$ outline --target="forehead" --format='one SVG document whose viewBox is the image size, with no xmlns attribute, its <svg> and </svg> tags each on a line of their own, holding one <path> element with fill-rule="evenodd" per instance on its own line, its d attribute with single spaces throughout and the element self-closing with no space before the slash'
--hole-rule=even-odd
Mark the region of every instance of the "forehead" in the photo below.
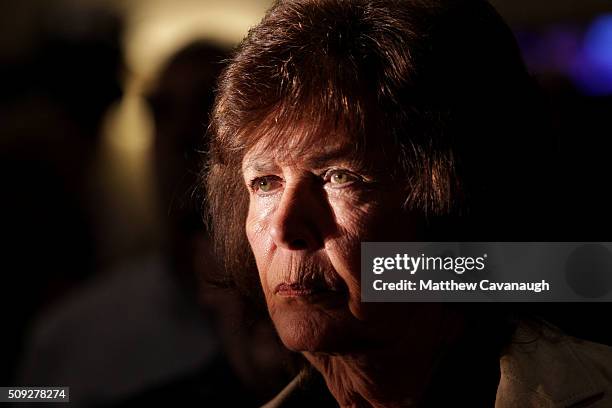
<svg viewBox="0 0 612 408">
<path fill-rule="evenodd" d="M 369 154 L 365 154 L 363 139 L 357 135 L 340 130 L 320 131 L 313 132 L 309 129 L 302 127 L 289 132 L 266 135 L 262 135 L 254 145 L 246 151 L 242 163 L 243 169 L 260 167 L 273 164 L 278 165 L 297 165 L 317 168 L 333 162 L 342 163 L 362 163 L 368 160 Z"/>
</svg>

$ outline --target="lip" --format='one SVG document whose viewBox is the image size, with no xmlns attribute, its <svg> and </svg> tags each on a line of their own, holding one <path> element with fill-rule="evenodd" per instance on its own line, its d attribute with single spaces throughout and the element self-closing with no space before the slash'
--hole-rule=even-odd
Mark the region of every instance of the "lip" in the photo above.
<svg viewBox="0 0 612 408">
<path fill-rule="evenodd" d="M 293 298 L 302 298 L 311 297 L 317 295 L 333 294 L 337 294 L 338 292 L 329 288 L 320 286 L 321 285 L 298 283 L 280 283 L 275 289 L 274 293 L 282 297 Z"/>
</svg>

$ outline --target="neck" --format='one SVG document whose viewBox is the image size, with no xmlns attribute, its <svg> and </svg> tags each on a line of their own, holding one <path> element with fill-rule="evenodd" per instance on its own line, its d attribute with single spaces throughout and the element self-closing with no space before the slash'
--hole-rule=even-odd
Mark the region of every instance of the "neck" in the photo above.
<svg viewBox="0 0 612 408">
<path fill-rule="evenodd" d="M 360 353 L 340 354 L 310 353 L 304 353 L 305 358 L 322 374 L 330 391 L 341 407 L 408 407 L 417 406 L 422 397 L 430 376 L 433 365 L 421 358 L 410 358 L 404 350 L 395 348 Z"/>
<path fill-rule="evenodd" d="M 384 347 L 359 352 L 333 353 L 303 352 L 304 357 L 322 374 L 329 390 L 341 407 L 389 407 L 456 406 L 460 399 L 469 406 L 492 406 L 499 380 L 499 349 L 495 346 L 490 346 L 480 334 L 469 332 L 463 324 L 447 327 L 447 331 L 431 336 L 404 336 L 393 342 L 386 343 Z"/>
</svg>

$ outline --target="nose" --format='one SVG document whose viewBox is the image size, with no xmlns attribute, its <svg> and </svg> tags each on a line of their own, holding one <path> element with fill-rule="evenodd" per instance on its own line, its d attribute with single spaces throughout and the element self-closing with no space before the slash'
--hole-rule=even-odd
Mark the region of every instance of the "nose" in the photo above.
<svg viewBox="0 0 612 408">
<path fill-rule="evenodd" d="M 270 227 L 270 234 L 277 247 L 293 250 L 316 250 L 324 247 L 325 236 L 329 233 L 333 220 L 333 215 L 325 194 L 307 183 L 303 183 L 295 186 L 287 186 L 283 192 L 280 202 L 273 215 Z"/>
</svg>

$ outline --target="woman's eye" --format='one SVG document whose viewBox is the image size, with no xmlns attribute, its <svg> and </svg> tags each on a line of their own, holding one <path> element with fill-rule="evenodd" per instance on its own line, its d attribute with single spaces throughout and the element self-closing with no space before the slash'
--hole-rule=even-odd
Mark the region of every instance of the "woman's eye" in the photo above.
<svg viewBox="0 0 612 408">
<path fill-rule="evenodd" d="M 331 185 L 338 186 L 347 185 L 357 181 L 359 181 L 359 177 L 349 172 L 341 170 L 333 170 L 328 173 L 326 178 Z"/>
<path fill-rule="evenodd" d="M 251 183 L 252 191 L 257 192 L 266 193 L 271 192 L 277 189 L 281 186 L 281 181 L 275 177 L 269 176 L 261 177 L 254 179 Z"/>
</svg>

